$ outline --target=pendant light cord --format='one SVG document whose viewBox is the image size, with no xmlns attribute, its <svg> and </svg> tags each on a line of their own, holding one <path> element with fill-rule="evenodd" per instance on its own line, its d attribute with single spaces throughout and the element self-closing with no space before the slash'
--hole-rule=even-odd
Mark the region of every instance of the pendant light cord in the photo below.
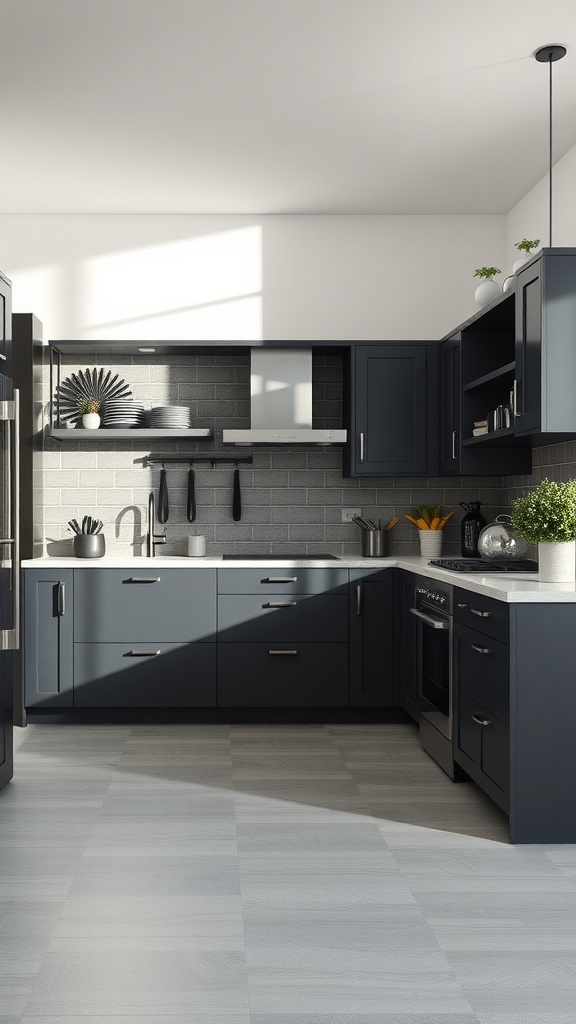
<svg viewBox="0 0 576 1024">
<path fill-rule="evenodd" d="M 553 164 L 553 94 L 552 53 L 550 53 L 549 60 L 549 245 L 552 249 L 552 207 L 553 195 L 552 186 Z"/>
</svg>

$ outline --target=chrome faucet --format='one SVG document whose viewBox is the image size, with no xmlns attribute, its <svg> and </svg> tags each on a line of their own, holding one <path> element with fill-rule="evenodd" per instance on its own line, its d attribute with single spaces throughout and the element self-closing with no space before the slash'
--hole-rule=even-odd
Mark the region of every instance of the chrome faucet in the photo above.
<svg viewBox="0 0 576 1024">
<path fill-rule="evenodd" d="M 162 533 L 158 535 L 155 531 L 156 527 L 155 502 L 154 492 L 150 492 L 148 502 L 148 516 L 146 540 L 146 553 L 147 557 L 155 557 L 156 553 L 156 546 L 166 543 L 166 527 Z"/>
</svg>

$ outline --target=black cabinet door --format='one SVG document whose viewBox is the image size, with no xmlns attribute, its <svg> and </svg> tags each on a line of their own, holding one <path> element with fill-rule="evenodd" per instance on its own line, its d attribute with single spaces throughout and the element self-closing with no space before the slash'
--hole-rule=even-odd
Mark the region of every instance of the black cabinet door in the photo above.
<svg viewBox="0 0 576 1024">
<path fill-rule="evenodd" d="M 407 343 L 395 345 L 360 345 L 352 352 L 350 436 L 344 466 L 345 475 L 355 477 L 397 475 L 425 475 L 428 468 L 428 457 L 427 346 Z"/>
<path fill-rule="evenodd" d="M 448 339 L 442 344 L 440 352 L 440 475 L 457 475 L 461 472 L 460 461 L 460 367 L 461 343 L 459 333 L 456 337 Z"/>
<path fill-rule="evenodd" d="M 419 721 L 419 709 L 417 675 L 417 619 L 409 612 L 414 603 L 414 575 L 402 570 L 397 573 L 397 588 L 395 629 L 399 704 L 415 721 Z"/>
<path fill-rule="evenodd" d="M 23 646 L 25 696 L 25 707 L 72 707 L 73 701 L 73 572 L 69 570 L 31 570 L 24 570 L 24 623 Z"/>
<path fill-rule="evenodd" d="M 370 574 L 351 572 L 349 613 L 349 700 L 350 706 L 397 706 L 394 681 L 394 571 L 389 569 Z"/>
<path fill-rule="evenodd" d="M 13 729 L 12 706 L 12 693 L 13 651 L 0 652 L 0 789 L 13 777 L 13 764 L 12 743 Z"/>
<path fill-rule="evenodd" d="M 515 348 L 516 404 L 515 428 L 516 434 L 531 434 L 539 431 L 541 426 L 542 361 L 542 261 L 538 260 L 534 264 L 519 272 L 517 279 L 516 304 L 516 343 Z"/>
<path fill-rule="evenodd" d="M 11 340 L 12 336 L 11 285 L 9 280 L 0 273 L 0 374 L 11 375 Z"/>
</svg>

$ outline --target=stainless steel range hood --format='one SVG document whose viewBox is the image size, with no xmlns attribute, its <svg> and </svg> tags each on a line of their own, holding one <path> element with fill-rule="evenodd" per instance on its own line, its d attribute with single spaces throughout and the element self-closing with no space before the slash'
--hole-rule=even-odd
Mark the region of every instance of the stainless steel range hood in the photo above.
<svg viewBox="0 0 576 1024">
<path fill-rule="evenodd" d="M 230 429 L 223 431 L 223 442 L 241 445 L 270 444 L 340 444 L 346 441 L 347 432 L 343 429 L 313 429 L 312 424 L 312 350 L 286 349 L 251 349 L 251 428 L 242 430 Z"/>
</svg>

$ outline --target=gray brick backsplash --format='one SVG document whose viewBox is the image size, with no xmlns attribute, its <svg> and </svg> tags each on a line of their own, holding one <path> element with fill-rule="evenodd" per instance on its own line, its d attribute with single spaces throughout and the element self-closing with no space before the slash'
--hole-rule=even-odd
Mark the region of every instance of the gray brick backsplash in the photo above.
<svg viewBox="0 0 576 1024">
<path fill-rule="evenodd" d="M 481 500 L 488 520 L 545 475 L 557 480 L 576 476 L 576 443 L 568 441 L 534 450 L 535 471 L 531 476 L 500 478 L 490 477 L 343 479 L 341 447 L 238 449 L 222 445 L 221 432 L 225 427 L 249 427 L 249 354 L 219 353 L 214 355 L 155 357 L 104 356 L 78 364 L 75 357 L 63 360 L 62 376 L 94 364 L 112 369 L 131 386 L 135 398 L 149 405 L 171 403 L 189 405 L 194 422 L 215 431 L 210 441 L 105 440 L 55 442 L 42 430 L 43 471 L 35 474 L 35 519 L 37 533 L 51 554 L 71 554 L 71 542 L 65 527 L 69 518 L 94 511 L 104 520 L 108 553 L 143 552 L 149 490 L 158 493 L 159 467 L 143 468 L 145 454 L 193 456 L 215 452 L 233 458 L 251 454 L 254 465 L 240 466 L 243 508 L 241 523 L 232 522 L 233 464 L 213 468 L 196 464 L 197 521 L 190 525 L 186 518 L 187 466 L 167 467 L 170 508 L 165 553 L 187 554 L 187 536 L 194 532 L 206 534 L 208 553 L 297 553 L 303 550 L 348 554 L 360 554 L 360 534 L 355 525 L 341 523 L 341 507 L 360 507 L 367 517 L 386 520 L 420 502 L 440 502 L 455 513 L 444 534 L 444 553 L 459 553 L 460 501 Z M 325 356 L 314 354 L 313 412 L 315 425 L 342 425 L 342 358 L 336 354 Z M 390 536 L 390 553 L 417 552 L 418 531 L 402 518 Z M 45 421 L 49 392 L 47 370 L 41 390 Z"/>
</svg>

